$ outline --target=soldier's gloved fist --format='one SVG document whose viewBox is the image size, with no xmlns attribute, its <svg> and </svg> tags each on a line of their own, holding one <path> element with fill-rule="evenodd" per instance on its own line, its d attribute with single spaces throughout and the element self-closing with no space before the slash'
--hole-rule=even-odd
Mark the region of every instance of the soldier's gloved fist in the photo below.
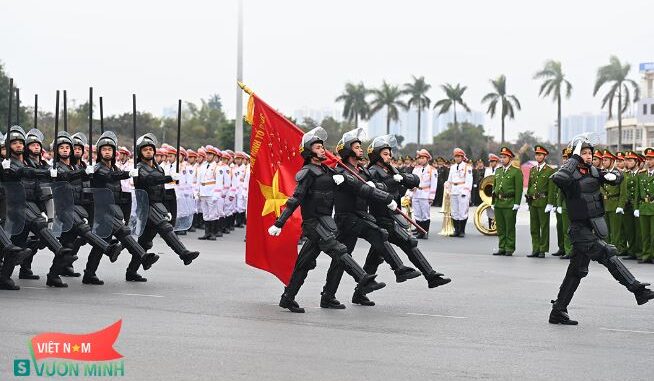
<svg viewBox="0 0 654 381">
<path fill-rule="evenodd" d="M 345 179 L 343 175 L 337 175 L 339 174 L 331 176 L 336 184 L 337 185 L 339 185 L 345 181 Z"/>
<path fill-rule="evenodd" d="M 367 181 L 366 184 L 371 187 L 374 188 L 376 187 L 374 182 L 370 181 Z"/>
<path fill-rule="evenodd" d="M 48 217 L 46 213 L 45 212 L 41 212 L 41 216 L 47 220 L 48 220 Z"/>
<path fill-rule="evenodd" d="M 2 167 L 5 169 L 9 169 L 11 164 L 10 160 L 8 159 L 4 159 L 2 162 Z"/>
<path fill-rule="evenodd" d="M 281 232 L 282 229 L 274 225 L 273 225 L 269 227 L 268 231 L 269 235 L 274 236 L 278 236 L 282 233 Z"/>
<path fill-rule="evenodd" d="M 387 206 L 391 211 L 395 211 L 396 210 L 398 205 L 397 204 L 395 200 L 392 200 Z"/>
<path fill-rule="evenodd" d="M 88 175 L 92 175 L 94 172 L 94 167 L 92 166 L 87 166 L 85 170 L 86 174 Z"/>
<path fill-rule="evenodd" d="M 514 203 L 512 210 L 515 211 L 519 210 L 520 206 L 521 205 L 515 204 Z"/>
<path fill-rule="evenodd" d="M 610 182 L 616 181 L 617 177 L 614 173 L 610 172 L 604 175 L 604 179 Z"/>
<path fill-rule="evenodd" d="M 639 210 L 634 210 L 634 217 L 639 218 L 640 215 Z"/>
<path fill-rule="evenodd" d="M 556 213 L 561 214 L 562 214 L 562 207 L 557 207 L 556 209 Z"/>
<path fill-rule="evenodd" d="M 55 178 L 57 177 L 57 170 L 55 169 L 50 169 L 50 177 Z"/>
<path fill-rule="evenodd" d="M 493 211 L 495 209 L 495 205 L 491 204 L 490 207 Z"/>
<path fill-rule="evenodd" d="M 395 174 L 393 177 L 393 179 L 397 182 L 401 182 L 403 179 L 402 175 L 399 174 Z"/>
<path fill-rule="evenodd" d="M 88 220 L 85 218 L 81 219 L 83 220 L 84 224 L 88 224 Z"/>
<path fill-rule="evenodd" d="M 179 174 L 177 173 L 171 173 L 170 175 L 173 181 L 178 181 L 179 179 Z"/>
<path fill-rule="evenodd" d="M 551 212 L 553 208 L 553 205 L 549 204 L 547 204 L 545 208 L 545 213 Z"/>
<path fill-rule="evenodd" d="M 166 220 L 168 221 L 172 221 L 172 215 L 171 213 L 167 213 L 166 216 Z"/>
<path fill-rule="evenodd" d="M 618 214 L 624 214 L 624 209 L 620 207 L 617 207 L 615 213 Z"/>
<path fill-rule="evenodd" d="M 129 176 L 133 178 L 136 177 L 138 177 L 138 169 L 134 168 L 129 171 Z"/>
</svg>

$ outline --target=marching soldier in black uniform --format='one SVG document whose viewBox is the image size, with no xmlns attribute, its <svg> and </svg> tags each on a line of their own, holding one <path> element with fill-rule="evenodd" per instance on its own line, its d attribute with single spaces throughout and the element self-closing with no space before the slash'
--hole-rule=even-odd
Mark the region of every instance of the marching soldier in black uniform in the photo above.
<svg viewBox="0 0 654 381">
<path fill-rule="evenodd" d="M 103 253 L 107 255 L 112 263 L 116 261 L 122 249 L 120 242 L 109 243 L 93 232 L 89 224 L 89 211 L 85 208 L 92 207 L 93 201 L 91 193 L 84 189 L 83 183 L 93 175 L 93 167 L 82 168 L 73 153 L 73 140 L 67 131 L 59 131 L 54 143 L 55 159 L 54 167 L 57 171 L 57 177 L 59 181 L 67 182 L 69 187 L 72 191 L 74 204 L 72 216 L 72 227 L 68 232 L 64 232 L 60 239 L 64 246 L 73 250 L 78 249 L 80 245 L 78 238 L 82 240 L 81 244 L 88 243 L 94 248 L 88 259 L 82 282 L 87 284 L 101 285 L 105 283 L 96 276 L 96 271 Z"/>
<path fill-rule="evenodd" d="M 567 308 L 580 282 L 588 273 L 588 265 L 592 259 L 605 266 L 616 280 L 634 294 L 639 306 L 654 298 L 654 292 L 647 288 L 649 284 L 638 282 L 617 256 L 618 252 L 615 246 L 605 243 L 608 233 L 603 202 L 600 190 L 602 183 L 619 185 L 623 178 L 619 171 L 609 171 L 601 172 L 592 165 L 593 147 L 586 137 L 573 140 L 574 151 L 572 156 L 552 177 L 553 181 L 565 194 L 571 224 L 569 232 L 573 248 L 570 263 L 549 317 L 549 322 L 553 324 L 576 325 L 578 321 L 570 320 Z"/>
<path fill-rule="evenodd" d="M 115 163 L 117 150 L 117 137 L 113 132 L 107 131 L 101 135 L 96 144 L 99 161 L 94 167 L 92 181 L 92 188 L 107 188 L 112 192 L 115 204 L 109 205 L 111 229 L 111 235 L 116 237 L 132 256 L 132 260 L 143 266 L 143 270 L 148 270 L 159 258 L 157 254 L 149 253 L 132 237 L 130 228 L 125 223 L 124 213 L 122 207 L 126 203 L 130 203 L 125 199 L 131 200 L 131 193 L 122 192 L 120 180 L 138 176 L 138 170 L 122 171 L 117 168 Z M 127 281 L 144 282 L 148 280 L 137 273 L 138 266 L 129 266 L 125 275 Z M 91 252 L 90 257 L 95 261 L 102 257 L 102 251 L 94 247 Z"/>
<path fill-rule="evenodd" d="M 361 127 L 344 134 L 337 146 L 337 152 L 348 167 L 360 175 L 370 187 L 375 188 L 368 198 L 355 194 L 356 189 L 346 186 L 338 187 L 335 197 L 335 221 L 338 229 L 337 240 L 346 246 L 351 256 L 359 236 L 369 242 L 374 249 L 370 251 L 363 269 L 369 274 L 374 274 L 379 264 L 385 260 L 394 271 L 398 283 L 421 276 L 414 268 L 404 266 L 400 258 L 388 241 L 388 232 L 377 225 L 375 219 L 368 211 L 369 203 L 377 203 L 394 211 L 398 205 L 391 195 L 384 191 L 387 186 L 372 182 L 370 172 L 358 164 L 363 158 L 363 149 L 360 141 L 366 137 Z M 339 309 L 346 308 L 335 297 L 344 269 L 339 259 L 332 259 L 321 298 L 321 307 Z M 358 304 L 367 299 L 365 295 L 355 292 L 352 299 L 353 303 Z M 336 172 L 343 175 L 349 174 L 344 168 L 337 167 Z M 365 266 L 373 262 L 374 266 Z"/>
<path fill-rule="evenodd" d="M 358 284 L 356 290 L 364 295 L 384 287 L 384 283 L 374 281 L 376 275 L 367 274 L 348 253 L 347 247 L 336 239 L 337 227 L 332 217 L 336 190 L 340 186 L 347 186 L 357 190 L 356 194 L 368 199 L 379 191 L 347 174 L 338 174 L 332 169 L 321 163 L 327 159 L 323 145 L 327 135 L 323 128 L 317 127 L 303 135 L 300 151 L 306 163 L 296 175 L 297 186 L 292 196 L 287 200 L 285 209 L 267 232 L 272 236 L 278 236 L 287 220 L 301 204 L 302 221 L 302 229 L 307 240 L 300 251 L 289 283 L 280 299 L 279 306 L 297 313 L 303 313 L 304 309 L 300 307 L 295 298 L 309 271 L 316 267 L 316 259 L 321 251 L 340 261 L 346 272 L 352 276 Z"/>
<path fill-rule="evenodd" d="M 164 204 L 166 200 L 166 191 L 164 184 L 177 180 L 177 173 L 172 176 L 165 175 L 164 170 L 154 160 L 157 141 L 153 134 L 149 133 L 137 139 L 136 155 L 138 174 L 134 181 L 135 189 L 140 189 L 146 191 L 148 195 L 149 207 L 148 219 L 143 233 L 139 238 L 138 243 L 148 251 L 153 245 L 152 240 L 158 233 L 166 243 L 178 255 L 186 266 L 199 256 L 199 251 L 189 251 L 175 233 L 171 224 L 174 218 Z M 128 272 L 139 268 L 138 257 L 133 257 L 128 268 Z"/>
<path fill-rule="evenodd" d="M 50 287 L 67 287 L 66 283 L 62 282 L 60 275 L 66 266 L 70 265 L 77 257 L 71 254 L 70 249 L 63 247 L 48 227 L 48 221 L 45 211 L 45 203 L 51 195 L 45 195 L 41 188 L 41 182 L 50 180 L 57 175 L 56 171 L 40 167 L 25 156 L 25 150 L 26 135 L 20 126 L 12 126 L 9 131 L 10 151 L 10 163 L 2 162 L 7 181 L 20 181 L 25 193 L 25 205 L 20 207 L 24 208 L 25 226 L 21 233 L 11 238 L 16 246 L 27 247 L 27 238 L 30 232 L 36 235 L 55 255 L 52 265 L 47 276 L 46 285 Z M 15 285 L 11 279 L 14 266 L 11 261 L 5 261 L 1 273 L 2 280 L 1 284 L 3 289 L 19 290 L 19 286 Z M 38 142 L 38 137 L 32 136 L 33 143 Z"/>
<path fill-rule="evenodd" d="M 449 283 L 450 279 L 435 271 L 418 247 L 418 240 L 410 233 L 408 222 L 401 216 L 393 212 L 385 206 L 373 202 L 370 206 L 370 211 L 376 221 L 378 226 L 386 230 L 388 234 L 388 242 L 397 246 L 406 253 L 409 259 L 418 269 L 427 280 L 429 289 Z M 386 135 L 375 138 L 367 150 L 370 161 L 368 169 L 373 182 L 384 184 L 396 202 L 400 201 L 401 196 L 400 189 L 405 188 L 412 189 L 419 185 L 420 179 L 411 173 L 400 173 L 391 165 L 392 151 L 397 145 L 393 135 Z M 380 256 L 369 253 L 364 268 L 373 274 L 381 262 Z M 367 297 L 359 298 L 362 305 L 375 305 Z M 372 246 L 370 252 L 376 250 Z"/>
</svg>

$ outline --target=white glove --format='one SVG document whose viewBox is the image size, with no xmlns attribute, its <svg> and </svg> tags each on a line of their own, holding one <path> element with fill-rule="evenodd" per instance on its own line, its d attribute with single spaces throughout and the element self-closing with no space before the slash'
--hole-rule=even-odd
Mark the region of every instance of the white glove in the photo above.
<svg viewBox="0 0 654 381">
<path fill-rule="evenodd" d="M 138 177 L 138 169 L 134 168 L 129 171 L 129 176 L 133 178 L 136 177 Z"/>
<path fill-rule="evenodd" d="M 575 147 L 573 151 L 573 155 L 580 155 L 581 153 L 581 148 L 583 144 L 582 140 L 581 142 L 580 140 Z"/>
<path fill-rule="evenodd" d="M 172 221 L 172 215 L 171 213 L 167 213 L 166 216 L 166 220 L 168 221 Z"/>
<path fill-rule="evenodd" d="M 492 204 L 491 203 L 490 207 L 493 211 L 495 208 L 496 207 Z"/>
<path fill-rule="evenodd" d="M 618 214 L 624 214 L 624 209 L 620 207 L 618 207 L 615 212 Z"/>
<path fill-rule="evenodd" d="M 170 175 L 173 181 L 178 181 L 179 179 L 179 174 L 177 173 L 171 173 Z"/>
<path fill-rule="evenodd" d="M 616 181 L 617 177 L 614 173 L 610 172 L 609 172 L 604 175 L 604 179 L 610 182 Z"/>
<path fill-rule="evenodd" d="M 398 205 L 397 204 L 395 200 L 392 200 L 387 206 L 391 211 L 395 211 L 396 210 Z"/>
<path fill-rule="evenodd" d="M 399 174 L 395 174 L 393 177 L 393 179 L 397 182 L 401 182 L 403 179 L 402 175 Z"/>
<path fill-rule="evenodd" d="M 332 177 L 337 186 L 338 185 L 339 185 L 345 181 L 345 179 L 343 175 L 333 175 Z"/>
<path fill-rule="evenodd" d="M 41 212 L 41 216 L 45 219 L 47 220 L 49 219 L 46 213 L 45 212 Z"/>
<path fill-rule="evenodd" d="M 376 187 L 375 183 L 371 181 L 367 181 L 366 184 L 371 187 L 373 188 L 377 188 Z"/>
<path fill-rule="evenodd" d="M 553 205 L 549 204 L 548 203 L 545 207 L 545 213 L 551 212 L 553 209 Z"/>
<path fill-rule="evenodd" d="M 11 164 L 10 160 L 8 159 L 4 159 L 2 162 L 2 167 L 5 169 L 9 169 Z"/>
<path fill-rule="evenodd" d="M 634 217 L 639 218 L 640 215 L 639 210 L 634 210 Z"/>
<path fill-rule="evenodd" d="M 55 169 L 50 169 L 50 177 L 55 178 L 57 177 L 57 170 Z"/>
<path fill-rule="evenodd" d="M 85 170 L 86 174 L 88 175 L 92 175 L 94 172 L 94 167 L 92 166 L 87 166 Z"/>
<path fill-rule="evenodd" d="M 557 207 L 556 209 L 556 213 L 561 214 L 562 214 L 562 207 Z"/>
<path fill-rule="evenodd" d="M 88 224 L 88 220 L 85 218 L 83 218 L 83 220 L 84 224 Z"/>
<path fill-rule="evenodd" d="M 515 204 L 514 203 L 512 210 L 515 211 L 519 210 L 520 206 L 521 205 Z"/>
<path fill-rule="evenodd" d="M 271 225 L 268 230 L 268 234 L 272 236 L 279 236 L 281 233 L 282 229 L 274 225 Z"/>
</svg>

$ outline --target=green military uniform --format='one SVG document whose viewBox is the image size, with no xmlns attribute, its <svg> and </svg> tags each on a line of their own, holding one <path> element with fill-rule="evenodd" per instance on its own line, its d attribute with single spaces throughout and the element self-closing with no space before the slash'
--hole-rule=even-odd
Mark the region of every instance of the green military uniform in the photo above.
<svg viewBox="0 0 654 381">
<path fill-rule="evenodd" d="M 604 201 L 605 217 L 609 230 L 609 236 L 606 241 L 617 247 L 619 254 L 625 250 L 621 240 L 623 216 L 621 213 L 616 213 L 620 196 L 620 191 L 621 185 L 609 185 L 608 183 L 604 183 L 601 190 Z M 607 150 L 605 150 L 602 158 L 609 158 L 615 161 L 616 157 Z"/>
<path fill-rule="evenodd" d="M 553 206 L 556 201 L 556 187 L 550 177 L 556 171 L 544 162 L 539 166 L 535 166 L 530 169 L 529 182 L 526 197 L 529 205 L 530 217 L 530 228 L 532 243 L 532 256 L 537 256 L 544 257 L 545 253 L 549 250 L 550 226 L 550 212 L 545 210 L 547 205 Z M 535 153 L 548 154 L 547 150 L 540 146 L 535 146 Z"/>
<path fill-rule="evenodd" d="M 646 261 L 651 261 L 654 257 L 654 171 L 643 170 L 638 176 L 638 193 L 637 195 L 635 209 L 639 211 L 639 220 L 641 229 L 642 243 L 642 251 L 641 260 Z M 654 149 L 648 147 L 645 151 L 646 156 L 654 157 Z"/>
<path fill-rule="evenodd" d="M 624 254 L 629 256 L 629 258 L 633 259 L 641 257 L 642 253 L 642 240 L 639 221 L 633 214 L 638 194 L 639 173 L 636 166 L 635 170 L 625 170 L 623 173 L 624 179 L 621 184 L 620 195 L 618 202 L 618 207 L 623 209 L 622 220 L 622 236 L 624 240 Z M 627 159 L 638 160 L 638 156 L 630 152 L 626 152 L 625 157 Z"/>
<path fill-rule="evenodd" d="M 567 211 L 567 206 L 565 200 L 565 196 L 560 188 L 556 187 L 555 205 L 556 211 L 556 218 L 557 222 L 556 226 L 557 230 L 557 241 L 558 251 L 552 255 L 557 256 L 561 256 L 562 259 L 568 259 L 568 257 L 571 253 L 572 248 L 568 230 L 570 223 Z M 572 153 L 572 149 L 566 147 L 562 152 L 562 158 L 564 163 Z"/>
<path fill-rule="evenodd" d="M 494 208 L 496 224 L 499 241 L 499 251 L 494 255 L 512 255 L 515 250 L 516 236 L 516 217 L 517 211 L 513 209 L 515 205 L 520 205 L 523 187 L 523 178 L 521 170 L 511 165 L 507 168 L 503 167 L 498 168 L 495 172 L 493 187 L 493 195 L 492 204 Z M 500 151 L 500 155 L 514 157 L 513 153 L 506 147 L 502 147 Z"/>
</svg>

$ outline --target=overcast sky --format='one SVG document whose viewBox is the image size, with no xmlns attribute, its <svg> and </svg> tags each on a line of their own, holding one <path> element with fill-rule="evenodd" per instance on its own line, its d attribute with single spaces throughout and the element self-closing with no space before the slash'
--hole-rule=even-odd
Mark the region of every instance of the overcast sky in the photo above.
<svg viewBox="0 0 654 381">
<path fill-rule="evenodd" d="M 562 61 L 564 71 L 574 87 L 572 98 L 564 103 L 564 113 L 599 112 L 600 99 L 591 97 L 597 67 L 607 63 L 611 53 L 632 64 L 632 79 L 639 79 L 638 63 L 654 61 L 654 29 L 651 1 L 640 0 L 606 1 L 526 1 L 522 0 L 392 1 L 323 1 L 245 0 L 244 79 L 267 102 L 288 114 L 303 107 L 319 109 L 333 106 L 346 81 L 363 81 L 368 87 L 377 86 L 385 79 L 398 85 L 409 81 L 412 74 L 425 76 L 434 87 L 430 95 L 433 101 L 443 96 L 436 85 L 446 82 L 459 82 L 469 88 L 465 98 L 472 109 L 482 110 L 481 97 L 490 90 L 489 79 L 505 73 L 509 92 L 518 96 L 524 108 L 507 126 L 508 138 L 516 137 L 517 131 L 532 130 L 544 138 L 556 112 L 554 102 L 537 98 L 538 84 L 531 76 L 550 58 Z M 31 104 L 35 91 L 39 93 L 41 107 L 54 108 L 55 89 L 68 89 L 70 98 L 85 99 L 92 84 L 97 95 L 103 95 L 107 114 L 131 110 L 131 93 L 136 92 L 140 109 L 160 115 L 165 107 L 175 107 L 178 97 L 192 102 L 216 93 L 222 96 L 229 117 L 235 113 L 237 0 L 205 1 L 190 0 L 176 1 L 1 0 L 0 5 L 0 59 L 21 87 L 21 99 Z M 490 131 L 498 131 L 499 119 L 486 119 Z"/>
</svg>

